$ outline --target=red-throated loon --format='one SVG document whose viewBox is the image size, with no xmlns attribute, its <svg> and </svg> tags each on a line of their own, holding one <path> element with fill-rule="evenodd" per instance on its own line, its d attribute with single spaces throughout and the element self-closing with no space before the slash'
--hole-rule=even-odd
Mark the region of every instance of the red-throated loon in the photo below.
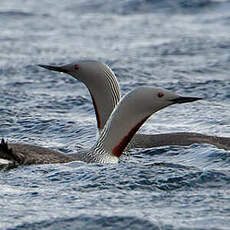
<svg viewBox="0 0 230 230">
<path fill-rule="evenodd" d="M 66 73 L 72 76 L 76 79 L 84 83 L 90 92 L 93 103 L 97 121 L 97 126 L 100 133 L 104 127 L 109 117 L 113 110 L 120 100 L 121 96 L 120 92 L 120 88 L 116 77 L 112 70 L 106 65 L 98 61 L 85 60 L 65 65 L 58 66 L 44 65 L 38 65 L 47 69 L 56 71 Z M 206 143 L 214 145 L 219 148 L 230 150 L 230 138 L 224 137 L 209 136 L 202 134 L 190 132 L 177 132 L 175 133 L 169 133 L 148 135 L 144 134 L 137 133 L 133 138 L 128 148 L 145 148 L 174 145 L 187 146 L 196 143 Z"/>
<path fill-rule="evenodd" d="M 74 161 L 82 161 L 90 163 L 117 163 L 122 155 L 125 149 L 134 135 L 144 122 L 154 113 L 164 108 L 173 104 L 192 102 L 202 99 L 195 97 L 183 97 L 164 89 L 149 87 L 139 87 L 130 92 L 121 100 L 113 111 L 100 134 L 96 142 L 92 147 L 92 148 L 81 151 L 75 154 L 66 155 L 46 148 L 24 144 L 7 144 L 3 139 L 0 145 L 0 158 L 4 159 L 16 164 L 34 164 L 57 163 L 62 163 Z"/>
</svg>

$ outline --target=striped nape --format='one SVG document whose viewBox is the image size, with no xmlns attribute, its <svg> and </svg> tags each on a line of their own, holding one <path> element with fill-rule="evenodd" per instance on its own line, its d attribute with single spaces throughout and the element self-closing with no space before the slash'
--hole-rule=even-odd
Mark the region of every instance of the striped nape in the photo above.
<svg viewBox="0 0 230 230">
<path fill-rule="evenodd" d="M 105 129 L 103 129 L 103 132 L 100 137 L 96 144 L 92 149 L 95 155 L 96 161 L 94 162 L 105 163 L 118 163 L 119 159 L 117 156 L 113 155 L 109 152 L 106 151 L 103 144 L 104 137 L 105 139 L 106 132 L 104 132 Z"/>
<path fill-rule="evenodd" d="M 113 103 L 113 107 L 115 107 L 120 100 L 121 95 L 120 94 L 120 88 L 117 81 L 115 76 L 111 69 L 110 70 L 107 66 L 107 68 L 104 68 L 104 72 L 107 77 L 108 81 L 111 94 Z"/>
<path fill-rule="evenodd" d="M 111 156 L 111 153 L 107 153 L 104 148 L 103 144 L 107 135 L 108 131 L 108 125 L 106 125 L 103 129 L 98 140 L 97 141 L 93 149 L 97 152 L 103 155 L 106 154 L 110 154 Z"/>
<path fill-rule="evenodd" d="M 95 146 L 95 149 L 100 149 L 98 150 L 102 149 L 104 151 L 103 143 L 105 139 L 106 135 L 108 132 L 108 128 L 109 127 L 105 126 L 101 133 L 99 138 Z"/>
<path fill-rule="evenodd" d="M 111 93 L 112 103 L 113 103 L 112 106 L 113 110 L 116 107 L 119 102 L 121 98 L 120 92 L 120 88 L 115 75 L 111 69 L 106 65 L 105 66 L 103 69 L 104 73 L 107 78 L 108 86 L 107 86 Z M 103 154 L 105 154 L 106 152 L 104 148 L 103 144 L 105 140 L 107 135 L 108 135 L 109 127 L 105 125 L 95 146 L 95 150 Z M 106 153 L 108 154 L 112 155 L 111 153 Z M 109 118 L 110 117 L 106 118 L 109 119 Z M 111 113 L 113 112 L 112 110 Z"/>
<path fill-rule="evenodd" d="M 109 117 L 113 110 L 119 102 L 120 100 L 120 90 L 119 85 L 114 74 L 111 69 L 107 66 L 105 64 L 102 69 L 104 77 L 103 80 L 104 89 L 101 90 L 103 94 L 103 90 L 106 90 L 107 98 L 110 102 L 107 105 L 102 99 L 102 102 L 100 101 L 101 99 L 100 98 L 96 98 L 92 90 L 93 89 L 88 88 L 92 99 L 95 111 L 95 113 L 97 121 L 97 126 L 100 132 L 103 129 Z M 102 94 L 100 95 L 103 96 Z"/>
</svg>

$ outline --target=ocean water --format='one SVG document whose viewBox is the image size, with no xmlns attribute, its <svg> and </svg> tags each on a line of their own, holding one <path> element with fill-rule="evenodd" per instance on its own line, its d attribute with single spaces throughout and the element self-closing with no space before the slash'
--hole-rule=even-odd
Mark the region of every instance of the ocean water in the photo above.
<svg viewBox="0 0 230 230">
<path fill-rule="evenodd" d="M 166 88 L 183 95 L 204 97 L 203 101 L 190 104 L 172 106 L 163 110 L 152 116 L 142 128 L 143 133 L 159 133 L 183 131 L 230 137 L 230 0 L 163 0 L 159 1 L 141 0 L 99 0 L 95 1 L 85 0 L 52 1 L 48 0 L 2 0 L 0 6 L 0 136 L 5 138 L 10 142 L 20 142 L 34 144 L 56 149 L 67 154 L 90 145 L 96 140 L 96 122 L 91 100 L 86 87 L 69 76 L 41 69 L 36 64 L 67 64 L 75 60 L 87 59 L 98 60 L 106 63 L 113 69 L 119 81 L 123 95 L 139 85 L 149 85 Z M 67 164 L 35 165 L 0 170 L 0 230 L 27 229 L 180 229 L 230 229 L 230 152 L 205 144 L 195 144 L 188 147 L 167 146 L 158 148 L 132 150 L 123 159 L 121 163 L 100 165 L 75 162 Z"/>
</svg>

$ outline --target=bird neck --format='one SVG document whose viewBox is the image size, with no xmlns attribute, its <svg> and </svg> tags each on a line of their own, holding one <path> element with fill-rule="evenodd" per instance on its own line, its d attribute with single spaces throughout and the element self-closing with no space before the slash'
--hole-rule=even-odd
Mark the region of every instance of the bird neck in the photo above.
<svg viewBox="0 0 230 230">
<path fill-rule="evenodd" d="M 87 83 L 87 86 L 89 90 L 93 103 L 96 117 L 97 121 L 97 126 L 100 132 L 102 131 L 107 121 L 113 110 L 120 100 L 120 88 L 115 76 L 112 72 L 109 72 L 105 71 L 104 76 L 99 77 L 94 81 Z"/>
<path fill-rule="evenodd" d="M 116 108 L 113 112 L 100 135 L 94 147 L 96 151 L 103 151 L 112 156 L 119 158 L 125 150 L 127 146 L 130 142 L 132 138 L 144 122 L 149 118 L 150 114 L 146 113 L 136 113 L 136 107 L 139 105 L 131 104 L 126 104 L 124 99 Z"/>
</svg>

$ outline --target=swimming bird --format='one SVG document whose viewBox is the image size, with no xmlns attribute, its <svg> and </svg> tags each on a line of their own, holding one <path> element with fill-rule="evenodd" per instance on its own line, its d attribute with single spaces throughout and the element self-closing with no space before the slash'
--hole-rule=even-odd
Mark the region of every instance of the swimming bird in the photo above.
<svg viewBox="0 0 230 230">
<path fill-rule="evenodd" d="M 7 144 L 3 138 L 0 147 L 0 158 L 7 160 L 15 164 L 39 164 L 62 163 L 74 161 L 83 161 L 89 163 L 117 163 L 134 135 L 144 122 L 154 113 L 168 106 L 179 103 L 187 103 L 199 100 L 202 98 L 194 97 L 183 97 L 164 89 L 149 87 L 139 87 L 129 93 L 121 100 L 113 111 L 100 134 L 95 144 L 90 149 L 86 149 L 74 154 L 66 155 L 50 149 L 37 146 L 24 144 Z"/>
<path fill-rule="evenodd" d="M 98 61 L 88 60 L 84 60 L 76 62 L 70 64 L 57 66 L 49 65 L 38 65 L 41 67 L 51 70 L 69 74 L 76 79 L 82 82 L 88 89 L 90 93 L 93 103 L 96 116 L 97 124 L 98 129 L 100 133 L 104 127 L 110 115 L 120 100 L 121 96 L 119 84 L 115 75 L 111 69 L 107 65 L 103 63 Z M 174 133 L 170 133 L 156 134 L 149 135 L 137 133 L 132 140 L 128 148 L 147 148 L 173 145 L 188 146 L 195 143 L 205 143 L 214 145 L 219 148 L 222 148 L 228 150 L 230 149 L 230 138 L 222 137 L 210 136 L 198 133 L 190 132 L 178 132 Z"/>
</svg>

